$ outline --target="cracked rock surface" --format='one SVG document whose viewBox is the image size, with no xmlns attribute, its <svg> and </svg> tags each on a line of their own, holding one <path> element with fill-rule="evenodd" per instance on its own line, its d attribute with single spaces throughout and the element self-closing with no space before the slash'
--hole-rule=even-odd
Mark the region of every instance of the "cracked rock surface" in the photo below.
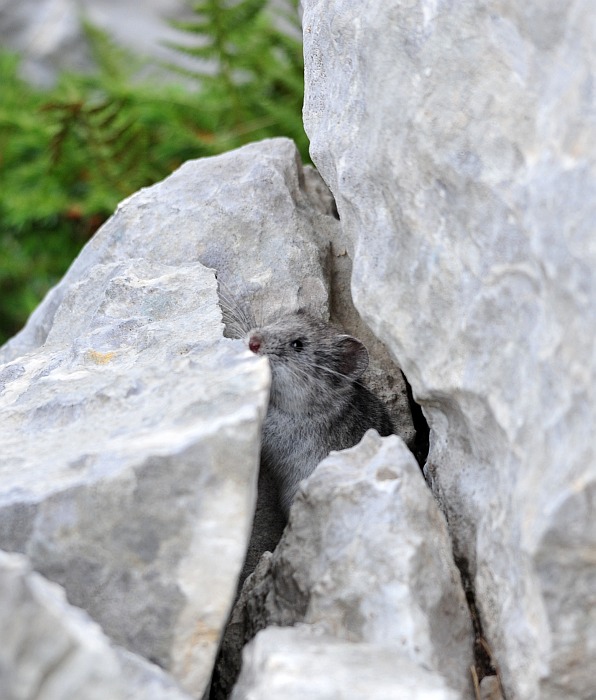
<svg viewBox="0 0 596 700">
<path fill-rule="evenodd" d="M 36 569 L 65 588 L 70 602 L 86 609 L 114 641 L 171 670 L 190 691 L 197 692 L 208 677 L 220 629 L 224 622 L 242 559 L 253 512 L 259 451 L 259 424 L 265 409 L 269 377 L 267 369 L 223 337 L 213 272 L 198 263 L 175 266 L 134 258 L 96 265 L 66 288 L 44 345 L 2 365 L 0 406 L 2 454 L 0 496 L 0 547 L 27 554 Z"/>
<path fill-rule="evenodd" d="M 0 625 L 2 629 L 2 643 L 0 647 L 0 697 L 7 700 L 58 700 L 66 698 L 81 700 L 156 700 L 192 700 L 161 669 L 136 655 L 111 645 L 99 628 L 83 611 L 68 605 L 62 589 L 31 570 L 26 558 L 21 555 L 0 552 Z"/>
<path fill-rule="evenodd" d="M 304 116 L 314 162 L 335 196 L 343 231 L 354 249 L 352 289 L 356 307 L 403 369 L 430 424 L 430 451 L 425 471 L 447 517 L 457 557 L 467 562 L 485 635 L 499 669 L 508 700 L 592 698 L 596 643 L 595 517 L 596 463 L 594 448 L 596 358 L 594 336 L 596 313 L 596 127 L 593 84 L 596 76 L 596 15 L 589 0 L 558 3 L 504 1 L 493 6 L 478 2 L 368 2 L 304 0 L 304 25 L 306 90 Z"/>
</svg>

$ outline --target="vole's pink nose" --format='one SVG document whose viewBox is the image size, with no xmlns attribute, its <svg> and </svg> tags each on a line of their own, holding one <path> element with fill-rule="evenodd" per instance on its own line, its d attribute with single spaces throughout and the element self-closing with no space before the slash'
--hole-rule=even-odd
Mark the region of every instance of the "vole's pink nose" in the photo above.
<svg viewBox="0 0 596 700">
<path fill-rule="evenodd" d="M 262 344 L 262 340 L 258 334 L 254 334 L 249 337 L 248 345 L 249 349 L 254 353 L 258 353 L 260 349 Z"/>
</svg>

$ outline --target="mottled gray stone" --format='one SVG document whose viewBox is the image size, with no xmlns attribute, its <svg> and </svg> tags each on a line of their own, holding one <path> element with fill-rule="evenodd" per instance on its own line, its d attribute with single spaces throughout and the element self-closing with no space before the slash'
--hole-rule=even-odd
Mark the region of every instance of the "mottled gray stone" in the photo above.
<svg viewBox="0 0 596 700">
<path fill-rule="evenodd" d="M 323 316 L 328 316 L 329 283 L 324 269 L 327 241 L 338 221 L 327 214 L 328 203 L 306 186 L 299 155 L 294 144 L 289 139 L 272 139 L 253 144 L 219 156 L 187 162 L 161 183 L 139 191 L 120 204 L 116 212 L 82 251 L 75 264 L 35 311 L 25 329 L 0 350 L 0 359 L 6 361 L 45 343 L 57 310 L 71 285 L 89 274 L 102 275 L 92 269 L 105 264 L 122 263 L 141 254 L 146 263 L 170 265 L 180 270 L 187 265 L 200 263 L 217 271 L 222 290 L 229 301 L 249 308 L 258 320 L 265 321 L 279 310 L 304 306 Z M 63 333 L 74 338 L 79 330 L 74 324 L 84 325 L 87 319 L 63 315 L 61 323 L 52 329 L 52 334 Z M 86 297 L 79 300 L 90 311 L 96 300 Z M 184 304 L 193 304 L 190 291 Z"/>
<path fill-rule="evenodd" d="M 464 700 L 470 697 L 448 687 L 443 678 L 409 659 L 397 645 L 345 641 L 325 635 L 310 627 L 299 626 L 295 628 L 269 628 L 260 632 L 245 649 L 243 655 L 243 671 L 231 696 L 232 700 L 342 700 L 369 700 L 376 698 L 388 700 Z"/>
<path fill-rule="evenodd" d="M 264 558 L 244 589 L 230 621 L 235 628 L 227 654 L 239 653 L 231 648 L 266 626 L 308 622 L 337 640 L 366 643 L 397 650 L 413 662 L 442 676 L 446 685 L 462 693 L 471 693 L 472 626 L 458 571 L 453 561 L 446 523 L 411 453 L 396 435 L 382 440 L 375 431 L 369 431 L 357 447 L 329 455 L 304 484 L 292 507 L 289 524 L 274 554 Z M 370 697 L 385 697 L 380 689 L 370 693 Z"/>
<path fill-rule="evenodd" d="M 0 552 L 0 627 L 2 631 L 2 642 L 0 646 L 0 697 L 4 700 L 104 700 L 190 700 L 190 696 L 185 693 L 158 667 L 131 653 L 113 646 L 93 621 L 81 610 L 67 604 L 63 590 L 33 571 L 24 556 Z"/>
<path fill-rule="evenodd" d="M 352 288 L 355 305 L 404 370 L 431 426 L 430 449 L 426 472 L 447 516 L 458 557 L 465 559 L 474 582 L 477 607 L 509 700 L 587 699 L 593 696 L 592 668 L 596 665 L 596 521 L 593 517 L 596 471 L 593 441 L 596 367 L 594 332 L 596 317 L 596 116 L 593 87 L 596 73 L 596 14 L 590 0 L 561 3 L 534 0 L 522 4 L 509 0 L 490 6 L 481 2 L 368 2 L 304 0 L 306 87 L 304 116 L 314 161 L 335 196 L 343 230 L 354 252 Z"/>
<path fill-rule="evenodd" d="M 226 618 L 243 558 L 254 506 L 259 449 L 259 427 L 266 405 L 269 371 L 234 342 L 223 338 L 213 272 L 195 262 L 174 266 L 133 258 L 124 262 L 99 263 L 68 284 L 43 346 L 13 360 L 4 368 L 19 368 L 0 395 L 0 437 L 3 447 L 0 494 L 0 547 L 27 553 L 37 570 L 65 587 L 70 602 L 86 609 L 115 641 L 171 670 L 190 691 L 199 692 L 209 676 L 219 633 Z"/>
</svg>

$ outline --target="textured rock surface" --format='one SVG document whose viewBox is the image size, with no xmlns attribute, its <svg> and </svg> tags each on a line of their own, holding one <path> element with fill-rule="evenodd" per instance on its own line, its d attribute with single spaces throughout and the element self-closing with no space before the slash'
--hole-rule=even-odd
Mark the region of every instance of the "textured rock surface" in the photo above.
<svg viewBox="0 0 596 700">
<path fill-rule="evenodd" d="M 431 449 L 426 470 L 447 515 L 458 555 L 464 558 L 474 579 L 477 605 L 509 699 L 592 698 L 596 643 L 595 500 L 596 474 L 593 441 L 596 365 L 594 330 L 596 315 L 596 116 L 593 85 L 596 71 L 596 14 L 589 0 L 561 3 L 534 1 L 522 4 L 507 0 L 490 8 L 482 2 L 366 2 L 305 0 L 304 27 L 306 67 L 305 121 L 315 163 L 335 196 L 342 224 L 354 250 L 353 294 L 357 307 L 404 368 L 431 426 Z"/>
<path fill-rule="evenodd" d="M 0 627 L 2 631 L 2 643 L 0 647 L 0 697 L 4 700 L 61 700 L 67 698 L 84 700 L 190 700 L 161 669 L 131 653 L 112 647 L 97 625 L 82 611 L 67 605 L 63 590 L 31 570 L 25 558 L 19 555 L 0 552 Z"/>
<path fill-rule="evenodd" d="M 268 625 L 291 625 L 301 621 L 309 623 L 336 639 L 384 646 L 408 657 L 412 662 L 441 675 L 448 686 L 462 692 L 471 692 L 472 634 L 470 618 L 459 575 L 452 558 L 447 526 L 410 452 L 397 436 L 382 439 L 371 430 L 356 447 L 328 456 L 305 483 L 292 508 L 290 522 L 274 555 L 265 558 L 246 584 L 232 617 L 236 637 L 230 639 L 230 655 L 237 653 L 232 646 Z M 385 697 L 380 689 L 369 697 Z M 337 672 L 343 674 L 339 658 Z"/>
<path fill-rule="evenodd" d="M 259 697 L 274 700 L 369 700 L 375 697 L 384 700 L 462 700 L 465 696 L 447 687 L 443 679 L 413 662 L 398 650 L 388 645 L 346 642 L 326 636 L 305 627 L 279 629 L 273 627 L 259 633 L 253 642 L 245 649 L 242 675 L 232 695 L 232 700 L 254 700 Z"/>
<path fill-rule="evenodd" d="M 132 258 L 128 261 L 98 264 L 74 281 L 76 264 L 44 345 L 1 367 L 0 440 L 3 446 L 0 495 L 0 547 L 27 553 L 37 570 L 65 587 L 70 602 L 86 609 L 115 641 L 171 670 L 191 692 L 199 692 L 209 676 L 218 636 L 227 615 L 252 518 L 259 451 L 259 425 L 266 406 L 268 370 L 223 338 L 213 272 L 195 262 L 176 267 Z"/>
<path fill-rule="evenodd" d="M 137 257 L 141 253 L 146 262 L 181 267 L 198 262 L 216 270 L 227 295 L 240 305 L 251 306 L 255 315 L 266 319 L 279 309 L 305 306 L 322 315 L 326 314 L 329 286 L 323 268 L 326 252 L 321 250 L 326 230 L 337 225 L 335 219 L 327 214 L 328 204 L 312 187 L 306 188 L 303 170 L 294 144 L 288 139 L 274 139 L 247 146 L 220 156 L 188 162 L 160 184 L 142 190 L 120 204 L 117 211 L 79 255 L 75 264 L 32 315 L 26 328 L 0 350 L 0 360 L 9 360 L 44 343 L 54 323 L 54 316 L 66 292 L 75 281 L 86 276 L 96 266 Z M 77 330 L 64 318 L 58 329 L 51 332 L 75 336 Z"/>
</svg>

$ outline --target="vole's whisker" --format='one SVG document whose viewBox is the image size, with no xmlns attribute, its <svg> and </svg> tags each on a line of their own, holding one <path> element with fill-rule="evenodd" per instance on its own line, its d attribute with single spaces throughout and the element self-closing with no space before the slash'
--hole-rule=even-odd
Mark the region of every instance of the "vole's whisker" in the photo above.
<svg viewBox="0 0 596 700">
<path fill-rule="evenodd" d="M 256 324 L 249 310 L 244 305 L 240 304 L 235 296 L 221 278 L 218 278 L 218 294 L 224 318 L 228 332 L 232 333 L 237 330 L 237 337 L 242 337 L 252 329 Z"/>
<path fill-rule="evenodd" d="M 286 364 L 286 370 L 295 378 L 299 380 L 304 379 L 309 380 L 310 376 L 307 371 L 300 367 L 291 367 Z"/>
<path fill-rule="evenodd" d="M 311 363 L 312 367 L 316 368 L 347 381 L 354 381 L 350 377 L 344 374 L 332 369 L 316 363 Z"/>
</svg>

